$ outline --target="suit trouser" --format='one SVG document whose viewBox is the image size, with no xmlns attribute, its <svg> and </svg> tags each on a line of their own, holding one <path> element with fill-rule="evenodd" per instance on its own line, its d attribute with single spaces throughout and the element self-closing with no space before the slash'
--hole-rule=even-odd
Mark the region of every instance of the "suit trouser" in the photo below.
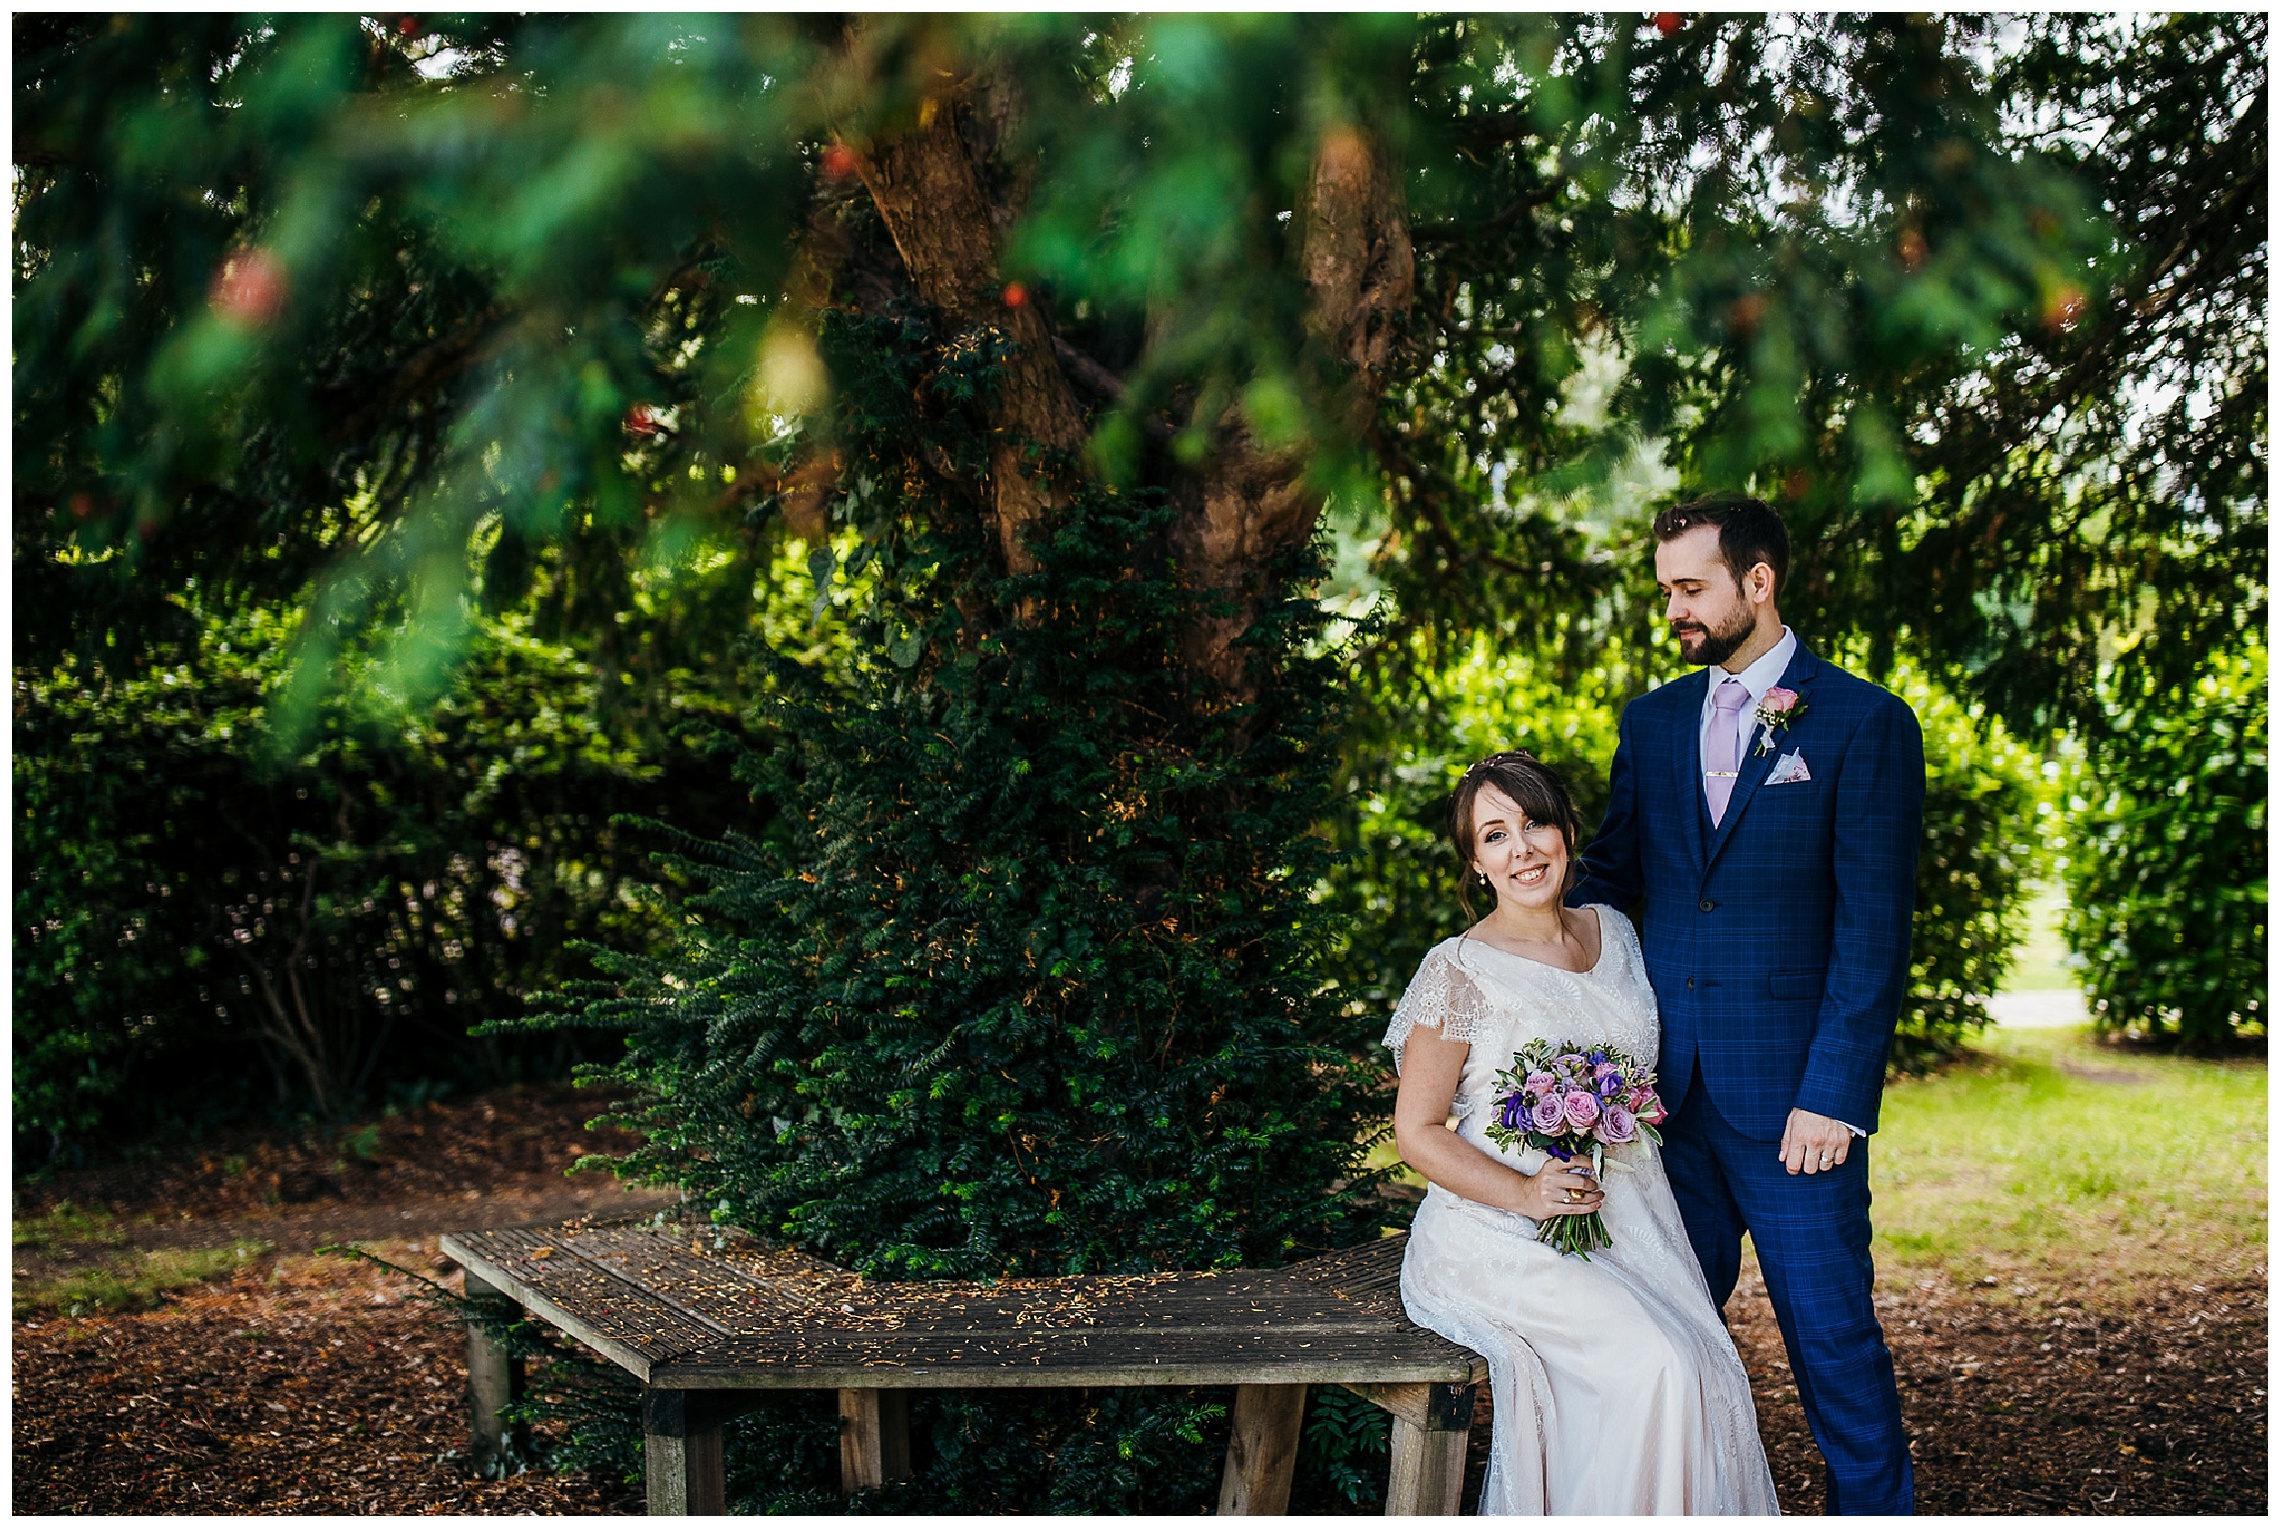
<svg viewBox="0 0 2280 1528">
<path fill-rule="evenodd" d="M 1872 1301 L 1867 1140 L 1855 1139 L 1846 1162 L 1826 1173 L 1790 1175 L 1777 1156 L 1778 1143 L 1744 1137 L 1716 1112 L 1697 1069 L 1679 1110 L 1662 1128 L 1664 1164 L 1688 1234 L 1715 1301 L 1722 1309 L 1739 1277 L 1741 1236 L 1746 1230 L 1754 1243 L 1813 1437 L 1827 1464 L 1827 1512 L 1849 1514 L 1893 1514 L 1913 1512 L 1912 1469 L 1891 1359 Z"/>
</svg>

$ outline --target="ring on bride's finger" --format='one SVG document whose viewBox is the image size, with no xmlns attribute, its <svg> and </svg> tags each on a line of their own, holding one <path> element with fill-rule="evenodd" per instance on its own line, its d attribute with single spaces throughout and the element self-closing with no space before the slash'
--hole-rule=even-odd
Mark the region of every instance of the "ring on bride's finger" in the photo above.
<svg viewBox="0 0 2280 1528">
<path fill-rule="evenodd" d="M 1582 1202 L 1585 1196 L 1581 1190 L 1571 1186 L 1566 1191 L 1568 1203 Z"/>
</svg>

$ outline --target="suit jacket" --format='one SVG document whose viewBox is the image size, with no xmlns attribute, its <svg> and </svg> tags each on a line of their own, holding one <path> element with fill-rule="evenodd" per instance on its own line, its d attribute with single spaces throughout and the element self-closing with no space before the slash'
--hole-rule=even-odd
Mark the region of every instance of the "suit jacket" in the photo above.
<svg viewBox="0 0 2280 1528">
<path fill-rule="evenodd" d="M 1671 682 L 1633 701 L 1622 714 L 1605 819 L 1583 856 L 1572 903 L 1604 902 L 1631 913 L 1660 1008 L 1663 1034 L 1658 1070 L 1666 1105 L 1681 1107 L 1696 1067 L 1717 1111 L 1746 1136 L 1777 1140 L 1795 1106 L 1874 1131 L 1891 1037 L 1907 984 L 1924 781 L 1921 727 L 1898 696 L 1814 658 L 1801 643 L 1779 683 L 1798 693 L 1803 710 L 1764 754 L 1753 730 L 1727 810 L 1713 829 L 1704 800 L 1699 727 L 1708 671 Z M 1800 755 L 1812 778 L 1799 783 L 1764 784 L 1777 760 Z"/>
</svg>

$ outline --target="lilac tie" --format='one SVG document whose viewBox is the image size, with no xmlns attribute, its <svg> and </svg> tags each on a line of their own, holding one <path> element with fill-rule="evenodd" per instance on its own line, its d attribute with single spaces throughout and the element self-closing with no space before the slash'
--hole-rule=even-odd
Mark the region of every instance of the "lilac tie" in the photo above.
<svg viewBox="0 0 2280 1528">
<path fill-rule="evenodd" d="M 1705 793 L 1712 826 L 1720 823 L 1731 797 L 1738 773 L 1740 749 L 1738 715 L 1749 699 L 1748 688 L 1736 678 L 1729 677 L 1720 684 L 1713 697 L 1715 710 L 1704 747 Z"/>
</svg>

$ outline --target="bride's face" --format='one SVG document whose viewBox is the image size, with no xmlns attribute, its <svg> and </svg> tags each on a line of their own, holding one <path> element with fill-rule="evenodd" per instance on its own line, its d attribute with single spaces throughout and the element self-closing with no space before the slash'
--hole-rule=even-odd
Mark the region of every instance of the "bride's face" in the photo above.
<svg viewBox="0 0 2280 1528">
<path fill-rule="evenodd" d="M 1500 903 L 1522 908 L 1556 907 L 1563 896 L 1569 856 L 1564 836 L 1557 824 L 1535 822 L 1495 784 L 1483 785 L 1473 804 L 1474 870 L 1488 879 Z"/>
</svg>

